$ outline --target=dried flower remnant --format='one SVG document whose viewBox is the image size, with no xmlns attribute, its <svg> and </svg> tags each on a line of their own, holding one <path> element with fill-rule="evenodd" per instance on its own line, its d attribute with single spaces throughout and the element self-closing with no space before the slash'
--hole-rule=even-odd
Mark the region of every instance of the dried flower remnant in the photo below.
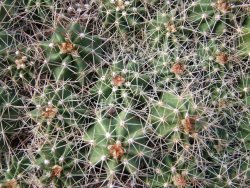
<svg viewBox="0 0 250 188">
<path fill-rule="evenodd" d="M 225 99 L 222 99 L 218 100 L 218 107 L 221 108 L 226 108 L 228 105 L 228 101 Z"/>
<path fill-rule="evenodd" d="M 116 0 L 115 5 L 115 6 L 121 10 L 124 10 L 125 9 L 125 5 L 123 0 Z"/>
<path fill-rule="evenodd" d="M 169 31 L 171 33 L 175 33 L 177 31 L 175 25 L 173 23 L 169 22 L 165 24 L 165 26 L 168 32 Z"/>
<path fill-rule="evenodd" d="M 195 127 L 194 128 L 197 117 L 193 116 L 193 117 L 191 116 L 189 116 L 187 117 L 181 121 L 181 123 L 185 132 L 189 134 L 191 134 L 195 132 L 195 129 L 194 131 Z"/>
<path fill-rule="evenodd" d="M 228 55 L 226 53 L 223 52 L 219 53 L 216 57 L 216 62 L 223 65 L 227 63 L 228 61 Z"/>
<path fill-rule="evenodd" d="M 125 152 L 120 142 L 118 142 L 114 144 L 109 146 L 108 145 L 109 153 L 114 159 L 116 159 L 120 160 L 122 156 L 123 156 Z"/>
<path fill-rule="evenodd" d="M 184 176 L 180 174 L 176 174 L 173 178 L 174 185 L 178 187 L 182 188 L 187 186 L 187 182 Z"/>
<path fill-rule="evenodd" d="M 220 12 L 225 13 L 226 13 L 231 10 L 231 8 L 229 4 L 230 3 L 228 3 L 224 0 L 217 0 L 216 7 Z"/>
<path fill-rule="evenodd" d="M 27 57 L 26 56 L 22 56 L 21 58 L 15 60 L 16 65 L 18 70 L 20 69 L 24 69 L 26 67 L 25 62 L 27 61 Z"/>
<path fill-rule="evenodd" d="M 12 180 L 8 180 L 4 185 L 3 188 L 18 188 L 17 181 L 14 179 L 10 179 Z"/>
<path fill-rule="evenodd" d="M 59 47 L 61 53 L 69 53 L 67 54 L 71 53 L 74 53 L 76 50 L 74 44 L 73 44 L 68 40 L 65 42 L 60 44 Z"/>
<path fill-rule="evenodd" d="M 54 177 L 60 177 L 62 171 L 62 167 L 58 165 L 54 165 L 52 168 L 51 175 L 52 180 Z"/>
<path fill-rule="evenodd" d="M 172 67 L 170 71 L 171 72 L 175 74 L 179 75 L 183 74 L 185 70 L 185 66 L 181 63 L 175 63 Z"/>
<path fill-rule="evenodd" d="M 42 116 L 46 118 L 46 119 L 50 119 L 54 118 L 58 110 L 55 108 L 51 106 L 47 106 L 49 107 L 46 107 L 44 111 L 42 112 Z"/>
<path fill-rule="evenodd" d="M 125 81 L 125 78 L 121 77 L 123 76 L 117 75 L 113 77 L 112 81 L 113 85 L 117 86 L 121 86 Z"/>
</svg>

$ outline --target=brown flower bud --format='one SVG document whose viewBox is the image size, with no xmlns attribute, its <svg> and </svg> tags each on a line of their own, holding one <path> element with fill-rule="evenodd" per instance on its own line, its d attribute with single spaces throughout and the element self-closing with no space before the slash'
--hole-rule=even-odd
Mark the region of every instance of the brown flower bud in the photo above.
<svg viewBox="0 0 250 188">
<path fill-rule="evenodd" d="M 229 4 L 230 3 L 228 3 L 224 0 L 217 0 L 216 7 L 220 12 L 225 13 L 231 10 L 231 8 Z"/>
<path fill-rule="evenodd" d="M 26 67 L 25 62 L 27 61 L 27 57 L 26 56 L 22 56 L 21 58 L 15 60 L 15 62 L 18 70 L 19 69 L 24 69 Z"/>
<path fill-rule="evenodd" d="M 175 63 L 172 67 L 170 71 L 171 72 L 175 74 L 179 75 L 183 74 L 185 70 L 185 66 L 181 63 Z"/>
<path fill-rule="evenodd" d="M 17 188 L 18 186 L 17 181 L 14 179 L 10 179 L 12 180 L 9 180 L 5 183 L 3 187 L 6 188 Z"/>
<path fill-rule="evenodd" d="M 68 39 L 66 42 L 62 43 L 59 45 L 59 50 L 60 48 L 61 53 L 72 53 L 76 51 L 74 44 L 72 44 Z"/>
<path fill-rule="evenodd" d="M 172 33 L 176 32 L 177 31 L 175 25 L 173 23 L 169 22 L 165 24 L 165 26 L 167 30 L 168 31 Z"/>
<path fill-rule="evenodd" d="M 54 177 L 60 177 L 62 170 L 63 170 L 61 166 L 58 165 L 54 165 L 52 168 L 51 175 L 52 180 Z"/>
<path fill-rule="evenodd" d="M 181 121 L 181 123 L 185 132 L 189 134 L 191 134 L 195 132 L 195 124 L 197 117 L 193 116 L 189 116 L 187 117 Z"/>
<path fill-rule="evenodd" d="M 50 119 L 54 118 L 58 110 L 55 108 L 51 106 L 47 106 L 43 112 L 42 111 L 42 116 L 46 118 L 46 119 Z"/>
<path fill-rule="evenodd" d="M 187 182 L 184 176 L 180 174 L 175 174 L 177 175 L 173 176 L 173 182 L 175 186 L 180 187 L 186 187 L 187 186 Z"/>
<path fill-rule="evenodd" d="M 222 52 L 217 55 L 216 56 L 216 62 L 223 65 L 227 63 L 228 61 L 228 55 L 223 52 Z"/>
<path fill-rule="evenodd" d="M 118 7 L 120 10 L 124 10 L 125 8 L 124 1 L 122 0 L 116 0 L 115 4 L 117 8 Z"/>
<path fill-rule="evenodd" d="M 120 160 L 122 156 L 123 156 L 125 152 L 120 142 L 118 142 L 114 144 L 109 146 L 108 145 L 109 153 L 114 159 L 116 159 Z"/>
<path fill-rule="evenodd" d="M 117 86 L 121 86 L 125 81 L 125 78 L 121 77 L 123 76 L 117 75 L 115 76 L 114 76 L 112 80 L 113 84 L 113 85 Z"/>
</svg>

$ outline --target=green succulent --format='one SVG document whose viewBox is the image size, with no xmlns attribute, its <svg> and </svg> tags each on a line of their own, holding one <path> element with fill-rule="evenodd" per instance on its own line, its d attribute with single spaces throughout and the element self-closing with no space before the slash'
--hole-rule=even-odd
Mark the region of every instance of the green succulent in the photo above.
<svg viewBox="0 0 250 188">
<path fill-rule="evenodd" d="M 15 90 L 8 90 L 4 87 L 0 87 L 0 127 L 1 131 L 0 140 L 0 147 L 2 151 L 8 151 L 9 147 L 9 145 L 14 135 L 19 134 L 17 133 L 21 131 L 23 124 L 20 118 L 24 113 L 22 112 L 26 110 L 24 104 L 22 100 L 15 92 Z"/>
<path fill-rule="evenodd" d="M 239 81 L 238 84 L 238 91 L 240 95 L 240 97 L 245 105 L 247 106 L 245 107 L 249 107 L 250 105 L 250 75 L 248 74 L 244 75 L 243 75 Z"/>
<path fill-rule="evenodd" d="M 75 185 L 78 185 L 82 183 L 85 170 L 83 166 L 85 158 L 84 154 L 85 152 L 83 149 L 77 149 L 73 143 L 67 142 L 62 140 L 58 140 L 53 138 L 49 138 L 51 139 L 38 148 L 37 153 L 32 161 L 32 166 L 37 170 L 41 171 L 41 175 L 38 181 L 44 186 L 48 186 L 63 187 L 67 187 Z"/>
<path fill-rule="evenodd" d="M 2 28 L 7 28 L 11 26 L 11 21 L 9 21 L 13 18 L 12 17 L 15 13 L 15 1 L 11 0 L 4 0 L 0 2 L 0 21 L 1 25 L 0 26 L 0 30 L 4 29 Z"/>
<path fill-rule="evenodd" d="M 225 85 L 222 85 L 219 80 L 218 83 L 213 83 L 207 86 L 205 91 L 204 92 L 205 97 L 204 98 L 204 102 L 206 102 L 206 105 L 214 108 L 219 111 L 216 112 L 222 111 L 221 112 L 223 113 L 225 112 L 229 112 L 230 108 L 239 106 L 239 102 L 238 104 L 236 98 L 237 97 L 235 93 L 232 91 L 231 91 L 229 86 Z"/>
<path fill-rule="evenodd" d="M 193 2 L 187 13 L 188 16 L 187 19 L 188 22 L 192 23 L 193 27 L 198 28 L 197 33 L 206 34 L 206 35 L 211 34 L 221 35 L 226 32 L 235 28 L 234 15 L 235 13 L 231 6 L 230 2 L 226 0 L 218 0 L 214 1 L 208 0 L 200 0 Z"/>
<path fill-rule="evenodd" d="M 170 6 L 167 10 L 166 12 L 166 9 L 156 12 L 154 16 L 148 21 L 148 26 L 146 30 L 146 39 L 149 43 L 151 48 L 154 49 L 162 48 L 165 49 L 170 49 L 175 47 L 179 47 L 187 41 L 188 41 L 188 37 L 190 32 L 188 28 L 188 27 L 185 26 L 184 21 L 181 14 L 179 14 L 177 9 L 170 9 Z"/>
<path fill-rule="evenodd" d="M 170 138 L 174 144 L 174 140 L 181 140 L 185 138 L 188 139 L 188 135 L 191 135 L 198 132 L 202 129 L 205 124 L 204 119 L 200 113 L 200 111 L 193 101 L 191 97 L 187 95 L 181 94 L 181 95 L 169 92 L 165 92 L 161 94 L 158 100 L 154 100 L 150 103 L 150 107 L 149 119 L 153 129 L 159 137 Z"/>
<path fill-rule="evenodd" d="M 30 48 L 26 48 L 21 46 L 17 46 L 13 49 L 8 49 L 8 48 L 4 51 L 3 52 L 3 56 L 0 57 L 1 61 L 0 67 L 2 71 L 2 75 L 7 78 L 11 79 L 16 86 L 34 84 L 34 79 L 37 75 L 36 74 L 37 59 L 34 59 L 34 53 L 32 49 Z"/>
<path fill-rule="evenodd" d="M 76 92 L 77 92 L 73 87 L 65 86 L 56 86 L 52 84 L 44 87 L 40 94 L 39 91 L 33 95 L 31 100 L 35 107 L 36 108 L 31 111 L 27 113 L 32 119 L 43 127 L 45 127 L 45 130 L 49 133 L 56 131 L 56 127 L 64 128 L 68 130 L 71 126 L 76 125 L 82 125 L 86 123 L 87 119 L 86 111 L 86 106 L 81 103 L 79 96 Z M 63 131 L 60 133 L 63 134 Z"/>
<path fill-rule="evenodd" d="M 191 57 L 188 55 L 183 54 L 184 50 L 182 47 L 175 47 L 175 48 L 160 52 L 149 62 L 153 72 L 157 79 L 156 85 L 158 86 L 159 90 L 167 89 L 167 91 L 170 87 L 171 89 L 176 90 L 176 89 L 181 90 L 181 88 L 182 78 L 188 80 L 188 76 L 194 66 L 189 66 L 190 61 Z"/>
<path fill-rule="evenodd" d="M 0 29 L 0 58 L 2 58 L 7 55 L 8 55 L 8 52 L 13 45 L 13 44 L 15 41 L 13 36 L 7 33 L 8 32 Z"/>
<path fill-rule="evenodd" d="M 242 25 L 241 31 L 242 33 L 240 35 L 238 42 L 238 47 L 239 53 L 240 55 L 248 57 L 250 54 L 250 49 L 249 45 L 250 41 L 250 20 L 249 15 L 244 21 Z"/>
<path fill-rule="evenodd" d="M 18 27 L 24 25 L 25 22 L 29 22 L 35 24 L 45 24 L 43 23 L 50 24 L 50 22 L 52 22 L 51 18 L 52 16 L 53 8 L 55 2 L 52 0 L 13 0 L 3 0 L 2 2 L 1 0 L 0 11 L 0 23 L 2 24 L 3 28 L 9 28 L 7 29 Z M 18 18 L 19 14 L 23 16 L 23 18 Z M 59 6 L 55 8 L 59 9 Z"/>
<path fill-rule="evenodd" d="M 90 33 L 86 27 L 82 27 L 79 23 L 72 23 L 69 27 L 65 28 L 58 26 L 55 31 L 50 40 L 42 43 L 41 44 L 45 54 L 46 60 L 45 60 L 48 65 L 49 69 L 52 71 L 53 75 L 56 80 L 75 80 L 85 84 L 87 77 L 91 77 L 90 73 L 92 72 L 92 69 L 100 64 L 102 50 L 104 46 L 99 36 L 93 35 Z"/>
<path fill-rule="evenodd" d="M 0 186 L 4 188 L 17 187 L 17 186 L 22 187 L 27 187 L 29 182 L 27 181 L 26 181 L 28 177 L 28 173 L 31 169 L 30 162 L 28 158 L 23 155 L 19 154 L 15 155 L 13 155 L 10 159 L 6 159 L 6 166 L 7 168 L 3 171 L 0 172 Z M 5 161 L 0 161 L 3 162 Z"/>
<path fill-rule="evenodd" d="M 241 120 L 239 120 L 239 128 L 238 132 L 237 137 L 241 142 L 243 146 L 244 149 L 249 151 L 250 149 L 250 119 L 249 115 L 246 115 L 246 118 L 245 118 Z"/>
<path fill-rule="evenodd" d="M 52 20 L 53 12 L 56 12 L 57 8 L 59 11 L 60 7 L 59 6 L 57 7 L 53 6 L 55 5 L 55 1 L 53 0 L 21 0 L 16 2 L 17 6 L 16 10 L 20 13 L 24 12 L 26 13 L 25 15 L 26 19 L 23 19 L 24 22 L 28 21 L 34 24 L 34 23 L 38 24 L 51 24 Z"/>
<path fill-rule="evenodd" d="M 116 176 L 119 176 L 119 173 L 129 174 L 138 177 L 138 173 L 143 169 L 147 169 L 153 154 L 154 149 L 151 147 L 149 138 L 146 134 L 145 125 L 145 121 L 129 112 L 122 111 L 111 119 L 100 116 L 97 116 L 95 123 L 88 128 L 83 138 L 83 139 L 89 147 L 88 159 L 91 165 L 95 167 L 100 167 L 105 169 L 110 180 Z"/>
<path fill-rule="evenodd" d="M 143 105 L 147 99 L 147 93 L 151 88 L 150 86 L 151 72 L 143 68 L 144 64 L 135 60 L 129 60 L 128 63 L 124 62 L 121 58 L 111 63 L 109 68 L 101 67 L 96 71 L 96 81 L 94 85 L 90 89 L 90 98 L 95 99 L 96 103 L 102 106 L 106 107 L 110 105 L 129 107 L 138 106 Z"/>
<path fill-rule="evenodd" d="M 148 186 L 151 187 L 159 188 L 176 187 L 184 187 L 201 186 L 205 184 L 205 175 L 204 171 L 201 167 L 197 167 L 197 165 L 194 159 L 194 157 L 190 157 L 190 159 L 186 159 L 182 158 L 176 159 L 172 157 L 168 154 L 165 154 L 169 156 L 167 156 L 163 158 L 160 162 L 154 165 L 153 174 L 152 176 L 148 177 L 148 180 L 146 180 Z"/>
<path fill-rule="evenodd" d="M 234 155 L 224 155 L 219 161 L 213 162 L 212 166 L 208 167 L 210 172 L 208 177 L 212 180 L 208 185 L 207 187 L 211 188 L 214 187 L 218 188 L 221 187 L 240 186 L 247 187 L 249 180 L 250 171 L 249 170 L 249 157 L 245 156 L 240 156 L 241 155 L 242 154 L 234 152 Z M 232 158 L 239 156 L 241 157 L 241 160 L 238 160 L 232 161 Z"/>
<path fill-rule="evenodd" d="M 0 0 L 0 187 L 6 188 L 29 187 L 53 187 L 63 188 L 82 187 L 96 188 L 133 187 L 164 188 L 171 187 L 184 188 L 202 187 L 213 188 L 248 187 L 250 183 L 250 118 L 249 114 L 250 96 L 249 56 L 250 52 L 250 24 L 248 0 L 178 0 L 74 0 L 70 1 L 48 0 Z"/>
<path fill-rule="evenodd" d="M 228 47 L 226 47 L 224 43 L 222 43 L 216 39 L 211 39 L 211 40 L 207 42 L 204 44 L 199 44 L 200 47 L 199 47 L 197 51 L 197 55 L 201 61 L 199 66 L 201 66 L 203 70 L 208 71 L 208 73 L 211 73 L 211 75 L 216 75 L 216 73 L 220 72 L 222 76 L 224 71 L 225 72 L 230 69 L 232 64 L 233 64 L 233 51 L 230 51 Z"/>
<path fill-rule="evenodd" d="M 141 28 L 145 21 L 145 17 L 147 12 L 147 10 L 142 1 L 140 0 L 124 1 L 126 0 L 101 0 L 99 3 L 100 10 L 100 14 L 102 21 L 103 26 L 108 29 L 112 31 L 118 30 L 120 32 L 126 32 L 132 30 Z"/>
</svg>

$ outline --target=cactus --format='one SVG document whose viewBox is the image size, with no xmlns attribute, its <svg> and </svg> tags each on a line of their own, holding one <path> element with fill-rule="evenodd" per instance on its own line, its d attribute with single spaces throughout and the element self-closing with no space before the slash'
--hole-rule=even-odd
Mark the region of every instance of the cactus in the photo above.
<svg viewBox="0 0 250 188">
<path fill-rule="evenodd" d="M 108 188 L 123 187 L 139 188 L 196 187 L 216 188 L 223 187 L 248 187 L 250 174 L 249 145 L 250 126 L 249 115 L 250 105 L 249 90 L 249 15 L 250 5 L 248 0 L 178 0 L 65 0 L 1 0 L 0 6 L 0 187 L 35 187 L 39 188 L 50 187 L 104 187 Z"/>
<path fill-rule="evenodd" d="M 83 168 L 84 164 L 84 155 L 83 157 L 84 150 L 79 149 L 77 153 L 73 152 L 75 147 L 72 143 L 63 141 L 59 141 L 51 138 L 49 142 L 44 144 L 35 152 L 34 157 L 35 157 L 31 162 L 33 169 L 36 169 L 41 172 L 39 180 L 36 182 L 39 182 L 38 185 L 47 186 L 54 186 L 58 187 L 71 186 L 78 183 L 82 181 L 81 176 L 85 173 Z"/>
<path fill-rule="evenodd" d="M 0 146 L 2 151 L 6 151 L 10 148 L 10 144 L 13 139 L 14 136 L 20 134 L 22 129 L 23 129 L 22 124 L 23 126 L 21 118 L 24 110 L 25 111 L 26 110 L 23 102 L 15 92 L 15 90 L 10 91 L 5 89 L 7 88 L 5 87 L 1 87 L 0 90 L 0 121 L 1 135 L 0 142 L 1 146 Z"/>
<path fill-rule="evenodd" d="M 22 187 L 28 186 L 29 184 L 26 180 L 28 176 L 27 173 L 29 170 L 31 168 L 29 159 L 22 155 L 23 154 L 19 154 L 15 156 L 14 156 L 10 159 L 9 160 L 6 156 L 6 165 L 7 169 L 4 171 L 0 173 L 0 186 L 4 188 L 8 188 Z"/>
<path fill-rule="evenodd" d="M 241 79 L 238 84 L 238 91 L 241 98 L 246 106 L 247 107 L 249 107 L 250 105 L 250 76 L 248 73 L 247 75 L 243 75 Z"/>
<path fill-rule="evenodd" d="M 150 121 L 156 132 L 159 137 L 170 136 L 173 132 L 173 139 L 178 136 L 178 131 L 182 130 L 185 134 L 190 135 L 194 134 L 200 130 L 204 124 L 202 121 L 202 117 L 197 106 L 192 101 L 190 97 L 183 95 L 177 95 L 173 93 L 169 92 L 164 92 L 158 100 L 152 102 L 150 107 L 151 111 L 149 115 Z"/>
<path fill-rule="evenodd" d="M 220 35 L 234 28 L 235 21 L 233 15 L 233 11 L 230 2 L 226 0 L 218 0 L 214 1 L 206 0 L 200 0 L 192 3 L 191 7 L 189 8 L 188 17 L 187 19 L 195 25 L 195 27 L 198 27 L 198 33 L 205 34 L 207 35 L 213 33 Z"/>
<path fill-rule="evenodd" d="M 8 51 L 8 49 L 9 51 L 11 47 L 13 42 L 14 42 L 14 38 L 5 31 L 4 30 L 0 30 L 0 54 L 2 59 L 2 56 L 7 55 Z"/>
<path fill-rule="evenodd" d="M 186 28 L 184 24 L 183 15 L 179 14 L 178 13 L 176 9 L 172 9 L 169 7 L 155 13 L 156 15 L 150 20 L 149 21 L 149 25 L 146 32 L 147 32 L 146 36 L 152 46 L 157 48 L 158 47 L 167 47 L 171 48 L 173 46 L 179 46 L 187 40 L 188 40 L 189 32 L 187 28 Z M 168 10 L 169 14 L 166 13 L 166 10 Z"/>
<path fill-rule="evenodd" d="M 135 29 L 141 28 L 143 23 L 145 22 L 146 10 L 146 8 L 141 0 L 134 0 L 130 1 L 120 0 L 103 0 L 105 1 L 100 1 L 98 4 L 103 26 L 109 30 L 117 30 L 120 32 L 126 32 Z"/>
<path fill-rule="evenodd" d="M 232 60 L 232 58 L 233 52 L 230 52 L 228 48 L 224 46 L 225 44 L 215 39 L 211 39 L 211 41 L 207 42 L 204 46 L 201 42 L 200 47 L 198 50 L 198 55 L 201 59 L 204 67 L 203 69 L 207 70 L 207 69 L 211 70 L 211 68 L 217 69 L 221 69 L 222 66 L 228 67 Z"/>
<path fill-rule="evenodd" d="M 239 129 L 237 137 L 242 143 L 245 150 L 250 150 L 250 129 L 249 124 L 250 126 L 250 120 L 248 116 L 247 117 L 241 120 L 240 119 L 239 125 Z"/>
<path fill-rule="evenodd" d="M 22 0 L 16 2 L 16 10 L 19 12 L 26 12 L 26 16 L 25 14 L 26 19 L 22 19 L 23 22 L 29 24 L 29 22 L 33 22 L 33 24 L 35 23 L 39 25 L 40 24 L 50 24 L 51 20 L 51 16 L 53 15 L 53 12 L 57 12 L 57 10 L 60 10 L 60 6 L 59 5 L 55 7 L 54 5 L 54 1 L 52 0 Z"/>
<path fill-rule="evenodd" d="M 33 53 L 31 49 L 29 48 L 25 49 L 20 46 L 19 49 L 11 49 L 4 52 L 7 53 L 3 56 L 2 63 L 0 66 L 4 73 L 6 77 L 9 77 L 15 84 L 32 85 L 34 82 L 34 78 L 36 77 L 35 66 L 36 63 L 34 58 L 33 60 Z"/>
<path fill-rule="evenodd" d="M 100 54 L 103 48 L 102 41 L 98 36 L 90 35 L 88 29 L 83 27 L 76 23 L 74 23 L 65 29 L 59 26 L 51 37 L 50 41 L 43 42 L 41 45 L 44 50 L 46 58 L 45 61 L 48 62 L 49 66 L 52 70 L 53 75 L 56 80 L 68 80 L 66 79 L 81 81 L 79 82 L 84 82 L 86 75 L 88 75 L 93 65 L 94 66 L 98 66 L 100 63 Z"/>
<path fill-rule="evenodd" d="M 43 89 L 41 95 L 38 90 L 38 92 L 32 96 L 32 101 L 35 106 L 35 109 L 27 113 L 35 122 L 42 126 L 45 124 L 47 124 L 45 128 L 49 132 L 54 130 L 54 126 L 63 126 L 67 127 L 73 124 L 84 124 L 87 118 L 86 113 L 86 109 L 81 103 L 76 92 L 77 92 L 74 88 L 62 85 L 50 85 L 46 85 Z M 54 88 L 57 87 L 57 90 Z"/>
<path fill-rule="evenodd" d="M 147 98 L 146 93 L 150 88 L 149 84 L 150 80 L 149 72 L 145 70 L 144 72 L 142 68 L 136 60 L 130 60 L 127 64 L 122 61 L 118 59 L 113 62 L 110 68 L 100 68 L 97 72 L 97 80 L 93 87 L 90 90 L 90 97 L 95 99 L 97 104 L 103 105 L 104 107 L 110 105 L 110 104 L 117 105 L 121 104 L 125 107 L 131 107 L 137 103 L 138 107 L 140 102 L 142 105 Z"/>
<path fill-rule="evenodd" d="M 15 1 L 7 0 L 3 0 L 2 2 L 1 0 L 0 11 L 0 21 L 5 29 L 11 29 L 17 27 L 23 27 L 24 25 L 25 30 L 29 30 L 29 32 L 33 32 L 31 31 L 26 24 L 36 25 L 47 23 L 45 24 L 50 24 L 51 20 L 50 18 L 52 15 L 53 9 L 59 9 L 59 7 L 54 7 L 53 4 L 53 0 L 25 0 Z M 23 15 L 21 19 L 19 15 Z"/>
<path fill-rule="evenodd" d="M 10 24 L 11 24 L 10 20 L 15 11 L 14 2 L 10 0 L 3 0 L 2 2 L 1 0 L 0 9 L 0 19 L 1 25 L 0 29 L 4 29 L 1 27 L 7 28 L 11 26 Z"/>
<path fill-rule="evenodd" d="M 150 145 L 150 141 L 146 134 L 145 126 L 145 122 L 141 119 L 128 112 L 124 111 L 113 117 L 112 119 L 99 117 L 97 115 L 97 121 L 91 126 L 87 130 L 83 138 L 86 143 L 90 148 L 89 155 L 89 161 L 91 165 L 95 167 L 100 165 L 100 168 L 105 168 L 107 174 L 112 184 L 112 179 L 115 179 L 117 173 L 130 174 L 136 178 L 140 178 L 138 174 L 142 169 L 147 169 L 150 160 L 153 154 L 153 149 Z"/>
<path fill-rule="evenodd" d="M 155 167 L 153 170 L 154 175 L 147 180 L 147 182 L 148 186 L 153 187 L 172 187 L 170 186 L 177 187 L 199 186 L 205 185 L 207 181 L 204 181 L 205 176 L 204 169 L 197 167 L 197 165 L 194 159 L 193 158 L 185 160 L 189 161 L 185 163 L 184 158 L 175 159 L 168 154 L 168 156 L 163 158 L 161 162 L 155 165 Z"/>
<path fill-rule="evenodd" d="M 157 52 L 155 58 L 149 62 L 157 79 L 156 85 L 159 87 L 159 90 L 167 89 L 167 91 L 170 87 L 172 90 L 176 90 L 176 88 L 180 88 L 181 91 L 182 84 L 182 80 L 189 79 L 193 79 L 189 77 L 193 67 L 188 65 L 192 62 L 190 62 L 189 57 L 191 60 L 192 56 L 187 52 L 189 51 L 185 52 L 182 46 L 177 46 L 173 49 L 165 48 L 168 49 L 158 53 Z"/>
<path fill-rule="evenodd" d="M 239 31 L 240 33 L 240 37 L 238 42 L 239 44 L 239 50 L 241 55 L 244 56 L 249 56 L 250 54 L 249 44 L 250 36 L 249 31 L 250 33 L 250 21 L 249 17 L 247 18 L 243 21 L 242 28 L 241 27 Z"/>
</svg>

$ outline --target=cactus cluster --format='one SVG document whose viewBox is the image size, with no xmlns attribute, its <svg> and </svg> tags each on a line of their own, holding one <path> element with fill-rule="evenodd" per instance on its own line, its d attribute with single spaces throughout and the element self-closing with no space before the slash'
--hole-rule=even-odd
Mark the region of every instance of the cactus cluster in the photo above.
<svg viewBox="0 0 250 188">
<path fill-rule="evenodd" d="M 90 188 L 102 187 L 109 188 L 166 188 L 175 187 L 234 188 L 238 187 L 247 188 L 250 184 L 250 18 L 250 2 L 245 0 L 67 0 L 0 0 L 0 187 L 7 188 L 46 187 L 65 188 L 83 187 Z"/>
</svg>

